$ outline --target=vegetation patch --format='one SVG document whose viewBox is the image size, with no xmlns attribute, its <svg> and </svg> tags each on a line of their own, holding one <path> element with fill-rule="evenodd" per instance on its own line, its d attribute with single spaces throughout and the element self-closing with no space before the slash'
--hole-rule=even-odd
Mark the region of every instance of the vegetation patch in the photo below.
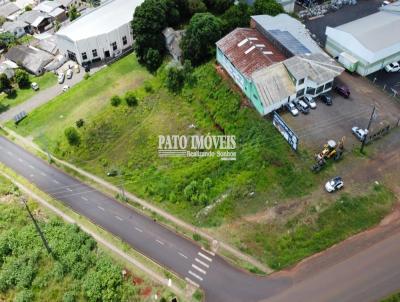
<svg viewBox="0 0 400 302">
<path fill-rule="evenodd" d="M 48 254 L 24 206 L 19 201 L 19 193 L 17 188 L 3 178 L 0 179 L 0 300 L 9 301 L 136 301 L 142 301 L 141 291 L 145 288 L 159 293 L 163 292 L 162 288 L 155 286 L 144 280 L 139 284 L 134 281 L 138 279 L 127 270 L 123 273 L 123 268 L 112 261 L 110 257 L 97 247 L 96 243 L 90 236 L 83 232 L 75 225 L 65 223 L 60 219 L 46 213 L 36 204 L 32 202 L 28 203 L 31 210 L 49 244 L 53 255 Z"/>
</svg>

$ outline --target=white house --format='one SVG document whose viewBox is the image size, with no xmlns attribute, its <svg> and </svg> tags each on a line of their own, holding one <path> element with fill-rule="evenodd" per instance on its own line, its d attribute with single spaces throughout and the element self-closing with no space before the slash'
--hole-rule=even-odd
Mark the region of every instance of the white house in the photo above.
<svg viewBox="0 0 400 302">
<path fill-rule="evenodd" d="M 56 33 L 58 46 L 61 54 L 68 58 L 77 62 L 80 64 L 98 61 L 119 56 L 126 50 L 132 47 L 133 41 L 130 24 L 132 20 L 135 8 L 141 4 L 144 0 L 114 0 L 107 2 L 101 6 L 82 16 Z"/>
</svg>

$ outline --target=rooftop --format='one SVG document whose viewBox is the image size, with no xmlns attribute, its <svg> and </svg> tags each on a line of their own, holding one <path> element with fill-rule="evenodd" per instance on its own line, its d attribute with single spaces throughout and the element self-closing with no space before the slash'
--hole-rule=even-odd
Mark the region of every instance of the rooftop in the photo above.
<svg viewBox="0 0 400 302">
<path fill-rule="evenodd" d="M 62 5 L 57 1 L 56 0 L 54 1 L 44 1 L 40 3 L 35 7 L 34 6 L 33 10 L 36 10 L 44 12 L 49 14 L 50 13 L 57 8 L 58 8 Z"/>
<path fill-rule="evenodd" d="M 276 16 L 260 15 L 250 17 L 264 30 L 272 34 L 278 41 L 283 42 L 282 44 L 290 49 L 293 45 L 294 41 L 296 44 L 300 43 L 308 52 L 313 53 L 322 52 L 321 48 L 318 45 L 311 37 L 309 31 L 305 27 L 305 25 L 296 19 L 286 14 L 280 14 Z M 288 40 L 289 37 L 295 38 L 293 39 Z M 294 55 L 301 53 L 293 53 Z"/>
<path fill-rule="evenodd" d="M 392 46 L 395 44 L 400 43 L 400 34 L 393 32 L 394 29 L 400 29 L 400 11 L 392 10 L 389 7 L 384 10 L 337 27 L 335 29 L 345 32 L 351 35 L 366 48 L 371 51 L 378 51 Z M 394 9 L 396 6 L 393 6 Z"/>
<path fill-rule="evenodd" d="M 237 28 L 217 42 L 217 46 L 228 58 L 233 65 L 245 76 L 250 77 L 253 72 L 281 61 L 286 60 L 285 56 L 274 47 L 271 42 L 266 39 L 262 34 L 255 29 L 243 28 Z"/>
<path fill-rule="evenodd" d="M 330 81 L 337 76 L 341 74 L 344 70 L 344 68 L 337 64 L 335 60 L 324 54 L 318 53 L 317 54 L 303 55 L 298 55 L 288 59 L 283 62 L 290 74 L 298 80 L 308 78 L 319 85 Z"/>
<path fill-rule="evenodd" d="M 53 60 L 53 56 L 41 50 L 32 47 L 28 47 L 23 45 L 18 45 L 12 48 L 6 53 L 6 58 L 16 63 L 20 64 L 30 71 L 34 73 L 38 72 L 42 68 L 46 65 Z"/>
<path fill-rule="evenodd" d="M 283 62 L 281 62 L 265 68 L 264 68 L 253 73 L 252 78 L 255 85 L 260 96 L 261 100 L 264 104 L 265 108 L 267 108 L 275 103 L 280 102 L 284 99 L 296 93 L 296 88 L 288 74 Z"/>
<path fill-rule="evenodd" d="M 135 8 L 141 4 L 144 0 L 115 0 L 107 2 L 103 5 L 80 17 L 70 24 L 58 31 L 56 35 L 64 36 L 72 40 L 76 41 L 110 32 L 128 23 L 133 19 L 133 15 Z"/>
<path fill-rule="evenodd" d="M 10 15 L 11 15 L 20 10 L 19 7 L 12 2 L 10 2 L 0 6 L 0 16 L 7 17 Z"/>
</svg>

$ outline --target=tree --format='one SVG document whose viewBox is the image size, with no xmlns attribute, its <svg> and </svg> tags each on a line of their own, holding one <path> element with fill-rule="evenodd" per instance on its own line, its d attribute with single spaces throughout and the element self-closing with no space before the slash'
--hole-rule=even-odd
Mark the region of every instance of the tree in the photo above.
<svg viewBox="0 0 400 302">
<path fill-rule="evenodd" d="M 30 80 L 29 75 L 26 71 L 19 69 L 18 69 L 15 74 L 15 80 L 19 88 L 24 89 L 24 88 L 28 88 L 30 85 Z"/>
<path fill-rule="evenodd" d="M 223 25 L 223 29 L 225 33 L 227 33 L 238 27 L 248 27 L 250 23 L 250 7 L 244 2 L 240 2 L 236 5 L 233 5 L 227 10 L 225 12 L 221 17 Z"/>
<path fill-rule="evenodd" d="M 185 78 L 183 68 L 179 67 L 171 67 L 167 69 L 166 83 L 165 83 L 167 88 L 170 92 L 175 93 L 175 94 L 180 93 L 183 87 Z"/>
<path fill-rule="evenodd" d="M 73 127 L 68 127 L 70 128 L 65 129 L 64 133 L 67 139 L 69 144 L 72 146 L 79 146 L 80 142 L 81 141 L 80 136 L 77 130 Z"/>
<path fill-rule="evenodd" d="M 197 13 L 200 13 L 208 11 L 206 6 L 202 0 L 188 0 L 188 9 L 191 16 Z"/>
<path fill-rule="evenodd" d="M 4 73 L 3 73 L 1 74 L 0 75 L 0 92 L 4 92 L 10 89 L 11 89 L 12 85 L 11 87 L 11 83 L 10 81 Z"/>
<path fill-rule="evenodd" d="M 32 10 L 32 6 L 31 5 L 27 5 L 26 7 L 25 5 L 25 11 L 31 11 Z"/>
<path fill-rule="evenodd" d="M 138 104 L 138 100 L 134 93 L 131 91 L 129 91 L 125 94 L 124 98 L 126 103 L 129 107 L 133 107 L 137 105 Z"/>
<path fill-rule="evenodd" d="M 15 43 L 15 39 L 16 40 L 14 35 L 8 32 L 3 32 L 5 33 L 0 33 L 0 49 L 7 48 L 11 45 Z"/>
<path fill-rule="evenodd" d="M 134 48 L 139 62 L 147 67 L 149 70 L 154 71 L 161 65 L 162 59 L 162 55 L 165 49 L 164 42 L 164 38 L 161 31 L 167 26 L 166 11 L 167 13 L 167 6 L 165 0 L 145 0 L 142 4 L 135 9 L 133 20 L 131 24 L 133 37 L 135 38 Z"/>
<path fill-rule="evenodd" d="M 79 17 L 80 15 L 76 7 L 74 6 L 72 6 L 69 11 L 69 17 L 70 21 L 73 21 Z"/>
<path fill-rule="evenodd" d="M 149 48 L 146 54 L 145 61 L 145 65 L 150 72 L 155 72 L 162 62 L 162 57 L 160 53 L 157 49 Z"/>
<path fill-rule="evenodd" d="M 255 0 L 252 10 L 252 15 L 260 15 L 265 14 L 273 16 L 275 16 L 281 13 L 285 13 L 285 12 L 281 4 L 277 3 L 275 0 Z"/>
<path fill-rule="evenodd" d="M 199 65 L 211 56 L 215 50 L 215 42 L 222 36 L 222 25 L 220 19 L 209 13 L 200 13 L 194 15 L 191 19 L 181 43 L 183 57 L 191 61 L 195 65 Z"/>
<path fill-rule="evenodd" d="M 206 7 L 207 5 L 208 10 L 218 15 L 223 13 L 230 7 L 234 4 L 234 1 L 232 0 L 204 0 Z"/>
<path fill-rule="evenodd" d="M 111 99 L 110 101 L 112 106 L 116 107 L 120 105 L 122 101 L 120 97 L 118 95 L 114 95 Z"/>
<path fill-rule="evenodd" d="M 194 71 L 190 60 L 185 60 L 183 66 L 183 72 L 185 80 L 185 82 L 190 86 L 188 87 L 192 87 L 196 84 L 197 80 L 197 79 L 193 72 Z"/>
<path fill-rule="evenodd" d="M 0 26 L 2 26 L 7 20 L 4 16 L 0 16 Z"/>
</svg>

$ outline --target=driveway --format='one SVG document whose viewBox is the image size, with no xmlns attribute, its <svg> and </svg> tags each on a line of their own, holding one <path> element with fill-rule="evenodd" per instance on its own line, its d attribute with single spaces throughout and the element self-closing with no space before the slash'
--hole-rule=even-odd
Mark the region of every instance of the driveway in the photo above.
<svg viewBox="0 0 400 302">
<path fill-rule="evenodd" d="M 4 123 L 12 119 L 16 115 L 24 110 L 27 114 L 28 113 L 53 99 L 62 93 L 62 88 L 64 85 L 68 85 L 71 87 L 75 85 L 81 81 L 84 76 L 84 72 L 77 73 L 79 74 L 74 73 L 72 79 L 66 79 L 63 84 L 58 84 L 58 83 L 51 87 L 47 89 L 43 90 L 39 90 L 34 96 L 23 103 L 11 108 L 7 111 L 3 112 L 0 116 L 0 123 Z"/>
</svg>

